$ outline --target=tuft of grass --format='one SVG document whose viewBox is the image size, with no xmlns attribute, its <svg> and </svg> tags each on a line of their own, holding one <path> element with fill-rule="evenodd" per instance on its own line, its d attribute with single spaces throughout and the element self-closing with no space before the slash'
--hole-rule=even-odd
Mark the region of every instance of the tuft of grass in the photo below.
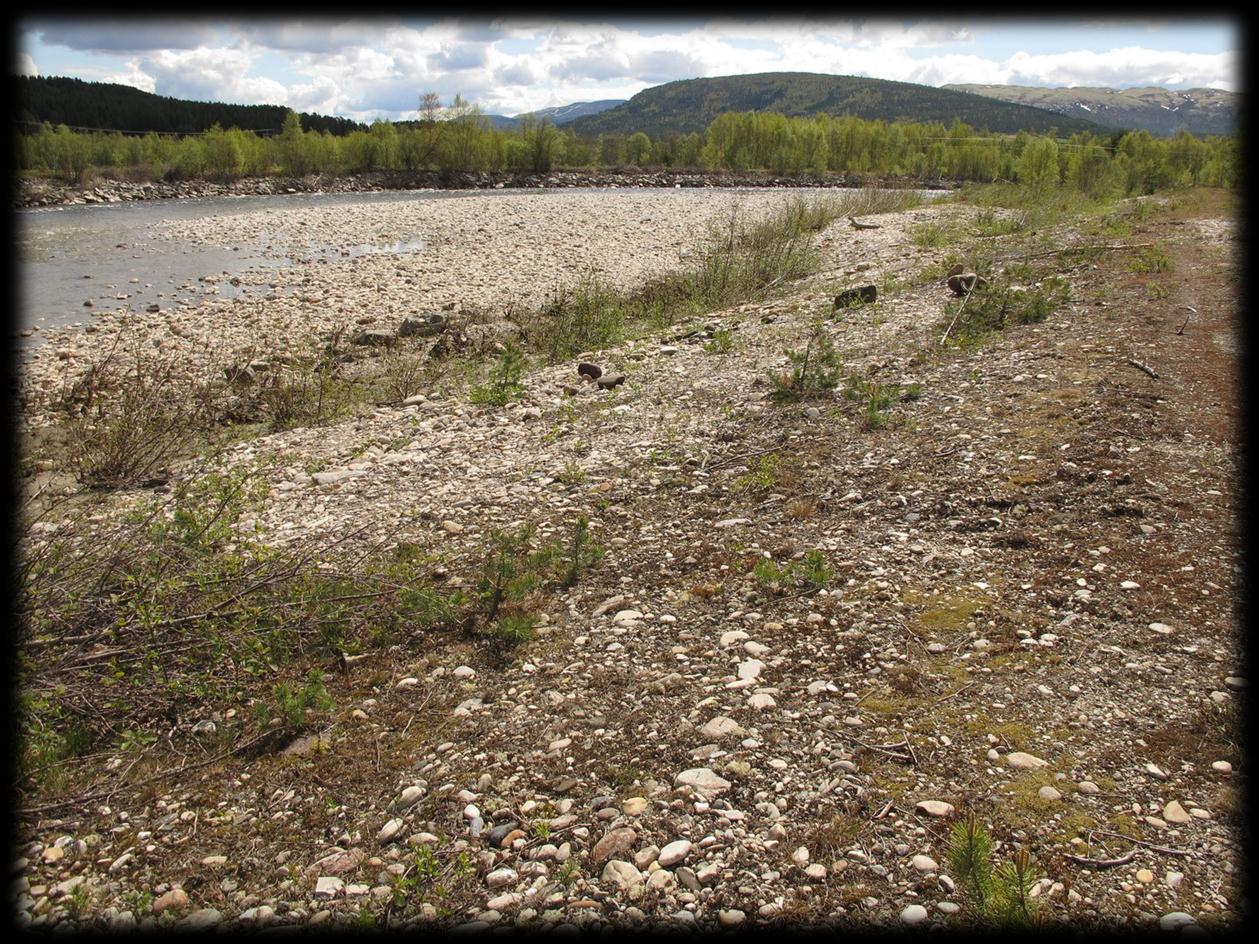
<svg viewBox="0 0 1259 944">
<path fill-rule="evenodd" d="M 1128 270 L 1135 273 L 1148 273 L 1167 272 L 1172 270 L 1173 266 L 1172 259 L 1165 245 L 1155 244 L 1135 249 L 1127 263 Z"/>
</svg>

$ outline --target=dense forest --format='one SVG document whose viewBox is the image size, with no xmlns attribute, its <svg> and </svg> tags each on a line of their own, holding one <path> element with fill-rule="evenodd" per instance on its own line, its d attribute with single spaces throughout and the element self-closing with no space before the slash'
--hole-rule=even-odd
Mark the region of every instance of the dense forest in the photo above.
<svg viewBox="0 0 1259 944">
<path fill-rule="evenodd" d="M 1198 138 L 1187 133 L 1159 139 L 1146 132 L 1077 133 L 1065 139 L 1021 132 L 1012 135 L 981 132 L 961 122 L 889 122 L 845 116 L 790 117 L 767 112 L 735 112 L 718 115 L 703 132 L 652 138 L 642 131 L 585 138 L 545 121 L 526 118 L 511 132 L 495 129 L 474 105 L 457 98 L 451 106 L 438 108 L 434 96 L 427 96 L 426 118 L 400 125 L 382 121 L 344 135 L 303 127 L 302 119 L 290 110 L 283 118 L 278 136 L 215 125 L 205 134 L 183 136 L 83 133 L 45 123 L 35 133 L 16 136 L 17 164 L 22 171 L 80 181 L 95 169 L 138 179 L 218 178 L 266 175 L 343 174 L 374 171 L 547 172 L 561 168 L 648 168 L 769 171 L 778 174 L 834 173 L 964 181 L 1029 180 L 1063 183 L 1093 194 L 1144 193 L 1175 185 L 1235 186 L 1239 172 L 1238 144 L 1234 137 Z"/>
<path fill-rule="evenodd" d="M 287 111 L 285 107 L 270 105 L 240 105 L 182 100 L 158 95 L 125 85 L 82 81 L 74 78 L 17 76 L 17 100 L 21 103 L 19 122 L 29 130 L 43 123 L 133 133 L 147 132 L 193 134 L 205 132 L 215 125 L 265 133 L 278 131 Z M 301 113 L 301 121 L 307 129 L 341 135 L 362 129 L 363 125 L 349 119 Z"/>
</svg>

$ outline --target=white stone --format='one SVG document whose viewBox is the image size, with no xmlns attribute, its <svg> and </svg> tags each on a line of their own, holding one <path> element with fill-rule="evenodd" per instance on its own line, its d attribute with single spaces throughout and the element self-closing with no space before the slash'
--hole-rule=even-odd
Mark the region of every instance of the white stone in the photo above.
<svg viewBox="0 0 1259 944">
<path fill-rule="evenodd" d="M 1013 752 L 1005 756 L 1006 761 L 1009 766 L 1019 769 L 1035 769 L 1049 766 L 1048 762 L 1033 755 L 1023 752 Z"/>
<path fill-rule="evenodd" d="M 675 785 L 688 785 L 706 794 L 719 794 L 730 789 L 733 784 L 719 776 L 709 768 L 692 768 L 679 773 L 675 778 Z"/>
<path fill-rule="evenodd" d="M 900 919 L 902 923 L 910 925 L 916 925 L 921 923 L 927 919 L 929 914 L 926 908 L 919 904 L 911 904 L 902 910 L 900 914 Z"/>
<path fill-rule="evenodd" d="M 924 854 L 914 855 L 911 861 L 911 865 L 917 870 L 926 873 L 936 872 L 938 869 L 938 863 L 930 857 Z"/>
<path fill-rule="evenodd" d="M 685 860 L 692 849 L 692 843 L 684 838 L 668 843 L 660 852 L 657 860 L 662 868 L 669 868 Z"/>
</svg>

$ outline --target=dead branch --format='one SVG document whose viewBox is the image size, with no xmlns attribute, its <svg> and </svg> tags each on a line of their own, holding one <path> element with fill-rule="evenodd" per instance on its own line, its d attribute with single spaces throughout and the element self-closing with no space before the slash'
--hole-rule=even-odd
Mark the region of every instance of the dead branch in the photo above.
<svg viewBox="0 0 1259 944">
<path fill-rule="evenodd" d="M 1133 359 L 1128 359 L 1128 365 L 1135 367 L 1148 375 L 1153 379 L 1159 379 L 1158 375 L 1155 370 Z"/>
<path fill-rule="evenodd" d="M 1065 858 L 1089 868 L 1099 870 L 1114 868 L 1129 863 L 1134 859 L 1136 854 L 1134 850 L 1122 856 L 1112 859 L 1093 859 L 1070 854 L 1066 854 Z"/>
</svg>

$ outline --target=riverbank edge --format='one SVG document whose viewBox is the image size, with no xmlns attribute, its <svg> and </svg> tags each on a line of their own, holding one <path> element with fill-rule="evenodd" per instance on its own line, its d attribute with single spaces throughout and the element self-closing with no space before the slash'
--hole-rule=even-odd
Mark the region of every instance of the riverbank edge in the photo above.
<svg viewBox="0 0 1259 944">
<path fill-rule="evenodd" d="M 309 193 L 372 192 L 427 189 L 444 190 L 540 189 L 589 187 L 661 188 L 708 187 L 845 188 L 873 187 L 953 190 L 961 183 L 945 179 L 851 174 L 816 174 L 778 175 L 761 172 L 641 170 L 594 171 L 568 170 L 545 173 L 495 172 L 471 173 L 388 171 L 343 175 L 309 175 L 302 177 L 251 177 L 225 182 L 206 179 L 137 182 L 100 177 L 85 184 L 70 184 L 50 178 L 19 177 L 15 203 L 17 209 L 125 202 L 138 200 Z"/>
</svg>

